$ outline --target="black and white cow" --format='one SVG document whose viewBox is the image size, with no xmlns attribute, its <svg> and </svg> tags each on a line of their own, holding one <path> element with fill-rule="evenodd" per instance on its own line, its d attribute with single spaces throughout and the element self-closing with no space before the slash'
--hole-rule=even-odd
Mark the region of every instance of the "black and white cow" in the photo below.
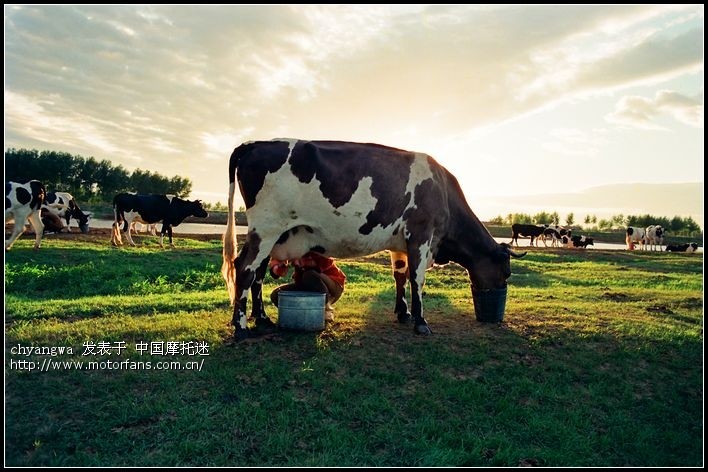
<svg viewBox="0 0 708 472">
<path fill-rule="evenodd" d="M 204 218 L 208 216 L 199 200 L 193 201 L 184 200 L 176 196 L 152 194 L 147 195 L 122 193 L 115 196 L 113 201 L 114 213 L 114 222 L 112 226 L 111 241 L 113 245 L 123 245 L 119 227 L 123 223 L 123 230 L 130 245 L 136 246 L 130 234 L 131 225 L 134 220 L 149 224 L 163 222 L 160 234 L 160 246 L 163 247 L 164 234 L 168 234 L 170 246 L 174 247 L 172 237 L 172 227 L 177 226 L 190 216 Z"/>
<path fill-rule="evenodd" d="M 645 237 L 647 249 L 656 250 L 656 246 L 659 246 L 658 250 L 662 250 L 661 246 L 664 242 L 665 230 L 659 225 L 649 225 L 645 230 Z"/>
<path fill-rule="evenodd" d="M 560 244 L 565 246 L 571 236 L 572 230 L 570 229 L 557 226 L 550 227 L 545 227 L 542 234 L 539 238 L 543 241 L 545 247 L 547 246 L 546 241 L 549 237 L 551 240 L 551 244 L 554 248 Z M 567 237 L 564 239 L 563 237 Z"/>
<path fill-rule="evenodd" d="M 578 247 L 587 248 L 588 244 L 594 246 L 594 240 L 592 237 L 588 237 L 583 235 L 575 235 L 571 237 L 572 247 Z"/>
<path fill-rule="evenodd" d="M 431 334 L 423 315 L 422 294 L 426 270 L 434 263 L 457 262 L 467 269 L 474 291 L 504 288 L 511 273 L 510 256 L 519 257 L 507 244 L 498 244 L 469 207 L 456 178 L 430 156 L 379 145 L 334 141 L 276 140 L 244 143 L 233 151 L 229 164 L 229 207 L 227 228 L 224 237 L 222 272 L 234 307 L 235 338 L 241 339 L 249 335 L 246 312 L 249 288 L 252 295 L 252 312 L 257 329 L 273 327 L 264 310 L 261 289 L 270 256 L 282 260 L 297 258 L 312 250 L 333 258 L 355 257 L 389 249 L 396 285 L 396 313 L 400 323 L 410 320 L 405 297 L 405 282 L 410 281 L 414 332 L 421 334 Z M 234 198 L 238 187 L 245 202 L 248 227 L 246 241 L 237 256 L 234 217 Z"/>
<path fill-rule="evenodd" d="M 664 251 L 675 252 L 685 252 L 692 253 L 697 251 L 698 247 L 698 243 L 684 243 L 686 244 L 672 245 L 667 245 Z"/>
<path fill-rule="evenodd" d="M 5 218 L 6 223 L 9 219 L 14 218 L 14 226 L 13 231 L 9 239 L 5 241 L 5 247 L 6 251 L 10 250 L 15 241 L 24 231 L 28 218 L 35 232 L 35 241 L 34 248 L 39 250 L 44 228 L 40 214 L 40 209 L 45 198 L 46 192 L 44 185 L 35 179 L 25 183 L 9 182 L 6 183 Z"/>
<path fill-rule="evenodd" d="M 70 232 L 69 226 L 71 218 L 75 218 L 82 233 L 89 233 L 89 215 L 82 211 L 71 194 L 66 192 L 48 192 L 43 207 L 53 214 L 66 221 L 66 230 Z"/>
<path fill-rule="evenodd" d="M 626 230 L 626 242 L 628 250 L 633 250 L 638 243 L 640 247 L 640 249 L 644 249 L 646 241 L 646 232 L 645 228 L 628 226 Z"/>
<path fill-rule="evenodd" d="M 547 227 L 547 225 L 523 224 L 518 223 L 514 223 L 512 226 L 512 241 L 509 243 L 518 246 L 518 237 L 530 237 L 530 246 L 534 246 L 537 238 L 543 235 L 544 231 Z"/>
</svg>

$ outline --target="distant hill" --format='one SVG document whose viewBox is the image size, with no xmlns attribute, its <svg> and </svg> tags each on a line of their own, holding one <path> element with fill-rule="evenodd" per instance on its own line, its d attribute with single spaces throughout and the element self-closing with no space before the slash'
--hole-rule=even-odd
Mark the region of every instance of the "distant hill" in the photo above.
<svg viewBox="0 0 708 472">
<path fill-rule="evenodd" d="M 702 228 L 704 224 L 704 209 L 703 204 L 704 186 L 702 182 L 688 183 L 656 184 L 636 183 L 603 185 L 572 193 L 543 194 L 507 197 L 497 197 L 476 200 L 480 206 L 485 208 L 483 219 L 490 213 L 492 217 L 516 212 L 533 214 L 542 211 L 552 212 L 557 210 L 563 220 L 569 211 L 574 213 L 576 222 L 580 222 L 588 214 L 603 218 L 617 214 L 636 215 L 648 214 L 669 217 L 679 216 L 684 217 L 691 216 Z M 492 205 L 495 209 L 490 212 Z"/>
</svg>

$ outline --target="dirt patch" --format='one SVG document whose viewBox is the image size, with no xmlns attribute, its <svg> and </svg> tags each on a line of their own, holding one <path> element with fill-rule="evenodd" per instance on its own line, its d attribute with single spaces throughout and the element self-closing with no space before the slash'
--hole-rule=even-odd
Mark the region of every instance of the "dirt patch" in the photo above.
<svg viewBox="0 0 708 472">
<path fill-rule="evenodd" d="M 673 311 L 666 306 L 664 305 L 653 305 L 646 308 L 646 311 L 650 312 L 659 313 L 669 314 L 673 314 Z"/>
<path fill-rule="evenodd" d="M 617 302 L 627 302 L 631 300 L 629 296 L 625 294 L 621 293 L 616 293 L 606 292 L 602 294 L 602 298 L 612 301 Z"/>
</svg>

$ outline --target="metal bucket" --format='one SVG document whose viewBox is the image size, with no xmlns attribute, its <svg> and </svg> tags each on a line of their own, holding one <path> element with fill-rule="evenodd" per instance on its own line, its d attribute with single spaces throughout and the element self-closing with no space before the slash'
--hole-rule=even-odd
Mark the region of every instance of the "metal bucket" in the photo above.
<svg viewBox="0 0 708 472">
<path fill-rule="evenodd" d="M 475 310 L 476 320 L 483 322 L 501 322 L 503 319 L 507 294 L 507 286 L 499 289 L 492 289 L 472 290 L 473 300 Z"/>
<path fill-rule="evenodd" d="M 279 327 L 285 329 L 303 331 L 322 331 L 325 327 L 325 314 L 326 294 L 324 293 L 297 291 L 278 291 L 278 300 Z"/>
</svg>

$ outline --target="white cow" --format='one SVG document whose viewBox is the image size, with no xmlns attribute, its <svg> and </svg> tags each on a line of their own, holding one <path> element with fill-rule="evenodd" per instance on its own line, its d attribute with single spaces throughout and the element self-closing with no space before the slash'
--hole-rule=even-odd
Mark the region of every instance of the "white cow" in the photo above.
<svg viewBox="0 0 708 472">
<path fill-rule="evenodd" d="M 626 242 L 628 250 L 633 250 L 636 243 L 640 245 L 640 249 L 645 249 L 646 237 L 646 230 L 643 228 L 629 226 L 626 231 Z"/>
<path fill-rule="evenodd" d="M 651 247 L 651 250 L 656 250 L 656 246 L 659 245 L 658 250 L 662 250 L 661 246 L 664 242 L 664 237 L 666 233 L 662 226 L 658 225 L 651 225 L 646 228 L 645 234 L 646 244 Z"/>
<path fill-rule="evenodd" d="M 24 231 L 27 220 L 29 220 L 35 232 L 35 241 L 34 248 L 39 250 L 44 229 L 44 225 L 41 219 L 40 212 L 41 207 L 46 195 L 45 189 L 42 183 L 36 180 L 32 180 L 26 183 L 6 182 L 5 222 L 14 218 L 14 226 L 13 231 L 9 239 L 5 241 L 6 251 L 10 250 L 15 241 Z"/>
</svg>

